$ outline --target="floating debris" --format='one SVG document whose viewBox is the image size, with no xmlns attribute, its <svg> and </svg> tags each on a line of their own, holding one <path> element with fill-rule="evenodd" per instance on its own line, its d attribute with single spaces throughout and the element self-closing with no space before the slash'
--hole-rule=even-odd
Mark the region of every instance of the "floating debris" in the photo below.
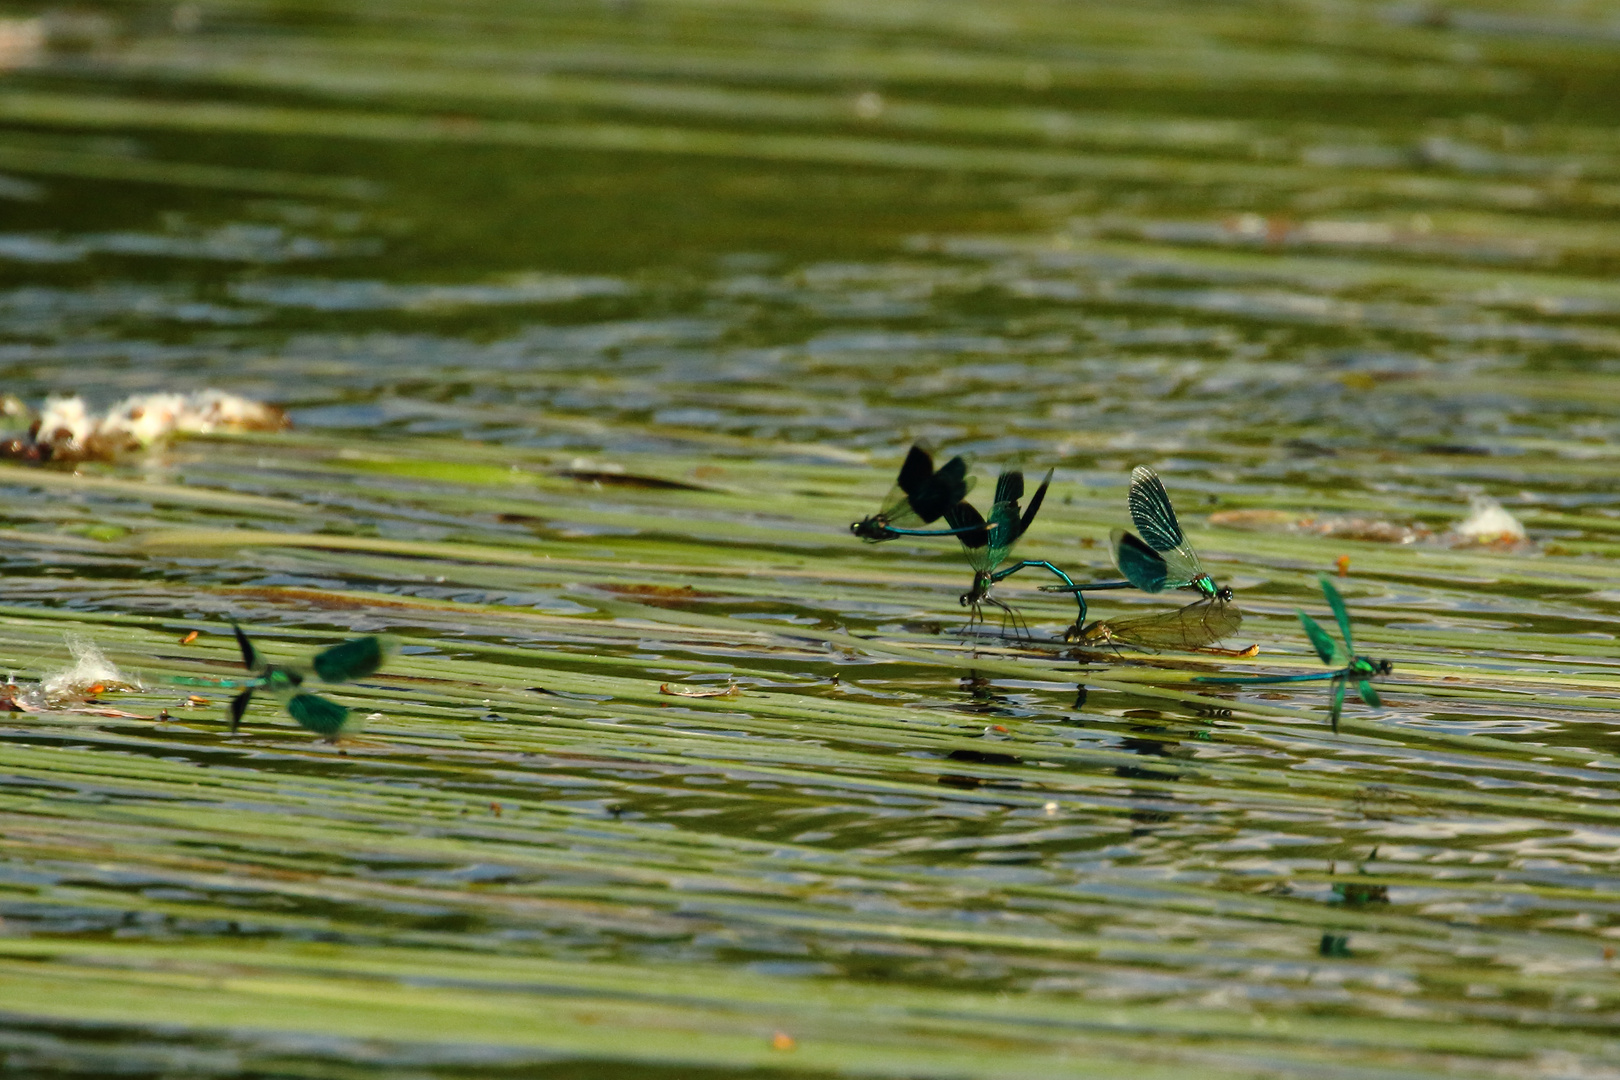
<svg viewBox="0 0 1620 1080">
<path fill-rule="evenodd" d="M 9 70 L 38 63 L 45 51 L 46 41 L 46 31 L 44 20 L 38 17 L 25 19 L 13 18 L 0 19 L 0 70 Z"/>
<path fill-rule="evenodd" d="M 715 698 L 740 696 L 740 690 L 735 682 L 729 684 L 724 688 L 712 688 L 686 687 L 675 684 L 665 683 L 659 685 L 660 693 L 668 695 L 696 698 Z"/>
<path fill-rule="evenodd" d="M 38 682 L 25 682 L 9 676 L 0 687 L 0 712 L 83 711 L 105 716 L 134 717 L 140 715 L 103 707 L 99 710 L 82 708 L 88 703 L 95 704 L 96 695 L 110 691 L 139 690 L 139 685 L 126 678 L 91 639 L 77 635 L 67 635 L 66 642 L 73 659 L 73 664 L 46 676 Z"/>
<path fill-rule="evenodd" d="M 45 677 L 40 683 L 39 690 L 47 706 L 59 706 L 76 703 L 108 690 L 133 690 L 139 687 L 126 679 L 116 666 L 107 660 L 99 648 L 91 639 L 77 635 L 67 635 L 66 642 L 74 661 L 72 665 Z"/>
<path fill-rule="evenodd" d="M 636 603 L 649 607 L 677 609 L 687 605 L 689 601 L 722 597 L 723 593 L 698 590 L 689 585 L 639 584 L 605 584 L 596 587 L 611 594 L 633 597 Z"/>
<path fill-rule="evenodd" d="M 9 677 L 7 682 L 0 686 L 0 711 L 9 712 L 35 712 L 37 708 L 28 701 L 24 689 Z"/>
<path fill-rule="evenodd" d="M 1213 513 L 1208 517 L 1209 525 L 1247 531 L 1296 533 L 1388 544 L 1423 544 L 1450 547 L 1489 547 L 1507 551 L 1532 551 L 1535 545 L 1528 537 L 1524 526 L 1495 500 L 1484 496 L 1473 496 L 1469 515 L 1455 526 L 1438 532 L 1423 523 L 1406 524 L 1355 515 L 1304 515 L 1290 511 L 1263 509 L 1230 510 Z M 1341 557 L 1347 569 L 1349 558 Z"/>
<path fill-rule="evenodd" d="M 36 66 L 48 60 L 52 54 L 73 56 L 103 52 L 118 41 L 120 26 L 108 17 L 92 12 L 63 7 L 49 10 L 42 15 L 28 18 L 0 18 L 0 71 Z"/>
<path fill-rule="evenodd" d="M 133 395 L 102 414 L 92 413 L 78 395 L 50 396 L 37 416 L 15 396 L 0 400 L 0 422 L 12 430 L 0 438 L 0 457 L 36 463 L 110 460 L 123 453 L 138 451 L 160 444 L 176 434 L 206 433 L 224 430 L 280 431 L 291 425 L 282 409 L 219 390 L 208 389 L 187 394 L 159 393 Z"/>
<path fill-rule="evenodd" d="M 1453 547 L 1470 546 L 1482 546 L 1512 550 L 1531 545 L 1524 526 L 1496 500 L 1477 494 L 1471 500 L 1470 515 L 1445 535 L 1456 538 Z"/>
<path fill-rule="evenodd" d="M 1384 520 L 1352 515 L 1302 515 L 1295 512 L 1276 510 L 1232 510 L 1213 513 L 1208 517 L 1209 525 L 1247 531 L 1300 533 L 1345 539 L 1394 544 L 1410 544 L 1433 540 L 1437 534 L 1422 524 L 1404 525 Z"/>
<path fill-rule="evenodd" d="M 628 473 L 619 468 L 567 468 L 554 470 L 551 475 L 561 478 L 598 486 L 609 486 L 653 490 L 710 491 L 714 489 L 681 481 L 655 476 Z"/>
</svg>

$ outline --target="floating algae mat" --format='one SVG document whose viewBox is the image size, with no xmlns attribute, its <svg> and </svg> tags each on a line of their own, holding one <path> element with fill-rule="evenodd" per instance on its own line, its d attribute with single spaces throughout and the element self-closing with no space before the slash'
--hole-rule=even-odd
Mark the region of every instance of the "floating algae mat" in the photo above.
<svg viewBox="0 0 1620 1080">
<path fill-rule="evenodd" d="M 869 4 L 233 2 L 13 11 L 0 27 L 0 395 L 30 405 L 75 392 L 96 412 L 136 396 L 223 392 L 286 410 L 290 431 L 200 433 L 96 462 L 0 465 L 0 1058 L 17 1075 L 646 1078 L 733 1077 L 1620 1077 L 1620 313 L 1615 9 L 1607 5 Z M 1049 562 L 1080 583 L 1110 580 L 1133 467 L 1156 471 L 1205 570 L 1234 593 L 1219 653 L 1062 641 L 1077 608 L 1038 567 L 994 585 L 1019 618 L 962 633 L 970 568 L 953 536 L 862 543 L 848 528 L 877 511 L 914 439 L 969 457 L 981 512 L 1002 469 L 1052 481 L 1014 559 Z M 1393 663 L 1370 706 L 1352 689 L 1333 733 L 1329 683 L 1194 683 L 1324 672 L 1294 610 L 1334 629 L 1318 575 L 1344 595 L 1358 652 Z M 238 682 L 288 669 L 345 714 L 341 731 L 308 730 L 265 691 L 229 733 Z M 1088 619 L 1128 628 L 1197 599 L 1178 590 L 1087 592 Z M 376 634 L 399 650 L 314 678 L 310 658 Z M 1488 505 L 1494 532 L 1462 527 Z"/>
</svg>

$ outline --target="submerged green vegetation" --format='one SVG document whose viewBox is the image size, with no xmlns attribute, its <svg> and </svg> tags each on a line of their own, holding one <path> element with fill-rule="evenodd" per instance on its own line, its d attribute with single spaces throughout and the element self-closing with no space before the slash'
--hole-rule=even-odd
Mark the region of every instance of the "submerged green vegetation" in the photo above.
<svg viewBox="0 0 1620 1080">
<path fill-rule="evenodd" d="M 30 402 L 76 390 L 99 409 L 130 393 L 220 388 L 285 407 L 292 431 L 209 435 L 77 468 L 0 463 L 0 671 L 0 843 L 0 1062 L 20 1075 L 631 1078 L 754 1077 L 1607 1077 L 1620 1075 L 1620 586 L 1620 228 L 1620 10 L 1606 4 L 890 3 L 617 0 L 531 5 L 498 0 L 210 1 L 7 11 L 0 32 L 0 391 Z M 1031 634 L 962 633 L 963 546 L 950 535 L 864 544 L 848 530 L 880 508 L 944 529 L 944 510 L 883 497 L 914 437 L 976 458 L 972 476 L 1055 473 L 1015 560 L 1109 582 L 1133 467 L 1151 466 L 1175 497 L 1180 544 L 1145 534 L 1133 569 L 1147 579 L 1181 547 L 1233 600 L 1120 589 L 1087 594 L 1093 635 L 1063 644 L 1076 602 L 1022 573 L 995 584 Z M 1394 666 L 1332 729 L 1322 683 L 1216 684 L 1198 678 L 1316 677 L 1348 657 L 1302 633 L 1295 609 L 1322 613 L 1325 572 L 1355 617 L 1355 648 Z M 329 745 L 282 708 L 309 688 L 345 714 L 346 738 Z M 1492 542 L 1457 526 L 1480 496 L 1498 500 L 1529 533 Z"/>
</svg>

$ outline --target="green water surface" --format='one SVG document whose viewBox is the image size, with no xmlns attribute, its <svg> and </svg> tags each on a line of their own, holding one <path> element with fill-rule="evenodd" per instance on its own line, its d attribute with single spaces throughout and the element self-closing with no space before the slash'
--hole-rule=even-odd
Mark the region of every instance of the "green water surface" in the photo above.
<svg viewBox="0 0 1620 1080">
<path fill-rule="evenodd" d="M 85 707 L 0 717 L 0 1072 L 39 1076 L 699 1078 L 1620 1078 L 1620 583 L 1620 5 L 1592 2 L 1367 3 L 744 0 L 207 0 L 4 10 L 0 57 L 0 393 L 78 392 L 100 408 L 138 391 L 222 388 L 286 407 L 293 431 L 193 438 L 109 465 L 0 468 L 0 667 L 34 681 L 69 663 L 65 633 L 91 637 L 139 687 Z M 1158 469 L 1211 573 L 1234 588 L 1258 657 L 1073 655 L 1057 641 L 1075 606 L 1020 576 L 998 587 L 1040 641 L 960 634 L 968 569 L 952 540 L 860 544 L 846 524 L 876 509 L 911 438 L 977 454 L 981 506 L 1000 465 L 1057 474 L 1021 553 L 1100 580 L 1133 465 Z M 279 663 L 356 633 L 398 633 L 406 647 L 382 675 L 330 692 L 367 719 L 361 736 L 329 747 L 260 699 L 231 738 L 220 693 L 195 703 L 166 679 L 235 671 L 234 619 Z M 1380 711 L 1352 702 L 1337 736 L 1325 724 L 1326 686 L 1192 687 L 1188 675 L 1318 670 L 1293 609 L 1325 613 L 1314 578 L 1340 559 L 1362 650 L 1395 661 Z M 1497 499 L 1530 530 L 1519 548 L 1454 548 L 1443 538 L 1479 494 Z M 1093 600 L 1095 618 L 1161 611 L 1177 600 L 1115 592 Z"/>
</svg>

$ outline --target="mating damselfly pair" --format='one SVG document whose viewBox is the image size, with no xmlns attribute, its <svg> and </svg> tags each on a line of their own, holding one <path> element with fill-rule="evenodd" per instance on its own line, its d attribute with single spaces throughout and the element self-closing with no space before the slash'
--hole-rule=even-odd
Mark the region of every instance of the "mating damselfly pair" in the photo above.
<svg viewBox="0 0 1620 1080">
<path fill-rule="evenodd" d="M 989 593 L 993 585 L 1026 568 L 1042 568 L 1061 581 L 1042 590 L 1073 594 L 1079 614 L 1064 636 L 1083 645 L 1139 648 L 1145 651 L 1176 650 L 1251 657 L 1258 649 L 1229 650 L 1212 647 L 1240 627 L 1243 613 L 1232 604 L 1233 589 L 1215 583 L 1185 536 L 1164 484 L 1152 469 L 1140 465 L 1132 471 L 1127 503 L 1135 533 L 1119 527 L 1111 531 L 1111 548 L 1122 580 L 1078 582 L 1049 560 L 1009 560 L 1015 545 L 1029 530 L 1047 494 L 1054 472 L 1049 470 L 1025 509 L 1020 507 L 1025 485 L 1022 470 L 1003 470 L 999 476 L 989 515 L 983 515 L 967 500 L 973 486 L 969 459 L 958 455 L 936 469 L 933 449 L 924 442 L 911 447 L 895 484 L 878 512 L 850 525 L 852 533 L 873 544 L 903 537 L 956 537 L 975 576 L 960 602 L 972 610 L 968 630 L 981 623 L 983 605 L 997 606 L 1025 637 L 1029 631 L 1015 610 Z M 1302 610 L 1297 613 L 1320 659 L 1329 665 L 1342 658 L 1346 665 L 1334 671 L 1278 676 L 1200 676 L 1192 681 L 1212 685 L 1254 685 L 1333 680 L 1331 719 L 1337 731 L 1346 686 L 1354 682 L 1367 705 L 1380 705 L 1369 679 L 1391 673 L 1391 662 L 1354 655 L 1347 609 L 1333 584 L 1324 577 L 1319 582 L 1344 638 L 1343 654 L 1327 633 Z M 1198 598 L 1174 610 L 1087 623 L 1086 593 L 1133 588 L 1153 595 L 1169 590 L 1191 590 Z M 945 528 L 928 528 L 943 520 Z"/>
<path fill-rule="evenodd" d="M 989 516 L 983 516 L 966 499 L 973 486 L 966 457 L 957 456 L 936 470 L 931 447 L 921 442 L 911 447 L 895 485 L 877 513 L 851 525 L 852 533 L 874 543 L 906 536 L 954 536 L 960 541 L 975 578 L 959 601 L 973 610 L 972 626 L 981 620 L 983 604 L 995 605 L 1016 622 L 1016 612 L 989 593 L 991 586 L 1026 568 L 1044 568 L 1063 582 L 1044 589 L 1074 594 L 1079 614 L 1068 635 L 1084 642 L 1115 642 L 1142 647 L 1201 648 L 1237 630 L 1242 614 L 1230 605 L 1232 589 L 1217 586 L 1184 536 L 1164 485 L 1151 469 L 1139 466 L 1132 474 L 1128 505 L 1138 533 L 1116 528 L 1111 535 L 1116 564 L 1125 580 L 1078 583 L 1048 560 L 1008 561 L 1015 544 L 1030 528 L 1044 500 L 1053 474 L 1049 470 L 1025 510 L 1019 511 L 1025 481 L 1021 470 L 1005 470 L 999 475 Z M 1085 592 L 1134 588 L 1151 594 L 1179 588 L 1197 592 L 1200 599 L 1172 613 L 1088 624 Z M 919 528 L 943 519 L 947 529 Z"/>
</svg>

